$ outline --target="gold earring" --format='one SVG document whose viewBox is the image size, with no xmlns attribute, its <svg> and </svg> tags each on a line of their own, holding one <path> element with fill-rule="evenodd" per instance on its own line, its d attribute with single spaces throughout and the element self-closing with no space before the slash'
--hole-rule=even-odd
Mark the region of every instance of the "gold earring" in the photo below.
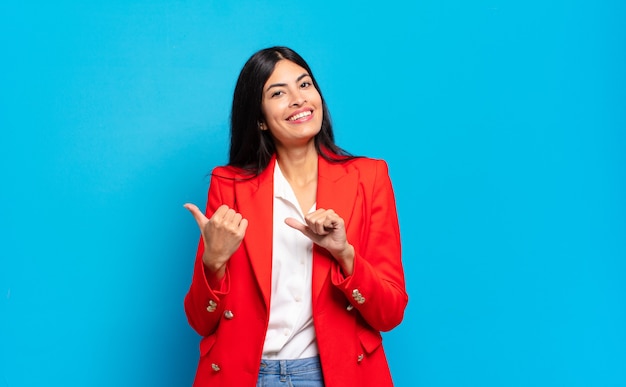
<svg viewBox="0 0 626 387">
<path fill-rule="evenodd" d="M 265 124 L 261 122 L 258 122 L 258 125 L 259 129 L 265 131 L 263 130 L 267 130 L 267 128 Z"/>
</svg>

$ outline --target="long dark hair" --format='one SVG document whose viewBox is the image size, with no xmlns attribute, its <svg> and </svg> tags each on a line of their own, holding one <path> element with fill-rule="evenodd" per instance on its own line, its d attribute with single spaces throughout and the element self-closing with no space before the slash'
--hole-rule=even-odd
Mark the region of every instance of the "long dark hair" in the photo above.
<svg viewBox="0 0 626 387">
<path fill-rule="evenodd" d="M 276 64 L 281 60 L 288 60 L 304 68 L 311 77 L 314 86 L 320 94 L 323 108 L 323 118 L 320 132 L 314 138 L 315 147 L 319 155 L 332 162 L 338 162 L 353 158 L 350 154 L 339 147 L 335 144 L 330 115 L 320 89 L 310 68 L 304 59 L 294 51 L 286 47 L 277 46 L 260 50 L 250 57 L 240 72 L 234 92 L 231 114 L 231 139 L 228 165 L 240 168 L 253 175 L 258 175 L 265 169 L 276 150 L 274 141 L 268 130 L 260 130 L 259 123 L 264 121 L 261 107 L 263 87 L 273 72 Z"/>
</svg>

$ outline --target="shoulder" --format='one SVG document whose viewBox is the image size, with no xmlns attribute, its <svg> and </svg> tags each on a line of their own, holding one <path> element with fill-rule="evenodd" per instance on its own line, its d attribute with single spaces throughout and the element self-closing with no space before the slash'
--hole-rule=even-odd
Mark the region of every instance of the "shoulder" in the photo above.
<svg viewBox="0 0 626 387">
<path fill-rule="evenodd" d="M 250 173 L 240 168 L 226 165 L 227 166 L 218 166 L 213 169 L 211 173 L 211 178 L 214 180 L 246 180 L 252 177 Z"/>
<path fill-rule="evenodd" d="M 333 181 L 349 177 L 358 181 L 366 186 L 371 186 L 376 185 L 380 182 L 389 180 L 389 176 L 387 164 L 384 160 L 365 157 L 357 157 L 346 160 L 333 162 L 324 161 L 320 162 L 319 177 Z"/>
<path fill-rule="evenodd" d="M 235 177 L 239 174 L 240 174 L 238 169 L 230 166 L 217 166 L 212 170 L 211 175 L 214 177 L 226 177 L 231 178 Z"/>
<path fill-rule="evenodd" d="M 360 173 L 369 174 L 387 173 L 388 169 L 387 164 L 385 160 L 366 157 L 355 157 L 355 158 L 339 163 L 348 171 L 358 170 Z"/>
</svg>

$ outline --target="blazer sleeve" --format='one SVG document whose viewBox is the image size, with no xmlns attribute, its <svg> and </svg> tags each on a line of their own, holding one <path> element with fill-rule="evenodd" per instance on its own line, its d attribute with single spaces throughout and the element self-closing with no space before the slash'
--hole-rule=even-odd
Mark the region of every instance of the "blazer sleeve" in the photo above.
<svg viewBox="0 0 626 387">
<path fill-rule="evenodd" d="M 207 274 L 202 259 L 204 251 L 204 243 L 201 236 L 197 251 L 191 285 L 184 301 L 185 312 L 190 325 L 200 336 L 208 336 L 216 331 L 223 310 L 224 300 L 230 292 L 230 273 L 227 266 L 225 275 L 220 284 L 219 289 L 212 289 L 207 280 Z M 226 204 L 232 207 L 234 201 L 232 197 L 233 188 L 231 179 L 220 177 L 220 173 L 217 168 L 212 174 L 205 213 L 207 217 L 211 216 L 221 204 Z"/>
<path fill-rule="evenodd" d="M 331 274 L 333 283 L 344 293 L 350 303 L 373 329 L 387 332 L 401 323 L 408 300 L 401 258 L 401 246 L 399 226 L 394 194 L 386 163 L 378 159 L 375 163 L 375 174 L 367 173 L 374 178 L 369 184 L 365 184 L 365 201 L 369 216 L 364 217 L 367 224 L 359 225 L 365 231 L 360 244 L 355 249 L 354 269 L 351 276 L 345 277 L 337 264 Z"/>
</svg>

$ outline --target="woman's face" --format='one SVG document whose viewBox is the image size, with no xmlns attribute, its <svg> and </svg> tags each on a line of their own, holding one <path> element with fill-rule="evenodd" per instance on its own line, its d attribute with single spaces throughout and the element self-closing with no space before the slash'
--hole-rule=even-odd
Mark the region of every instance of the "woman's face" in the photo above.
<svg viewBox="0 0 626 387">
<path fill-rule="evenodd" d="M 289 147 L 303 145 L 307 143 L 320 131 L 323 117 L 323 109 L 321 96 L 313 84 L 311 77 L 304 68 L 288 60 L 280 60 L 276 65 L 272 74 L 264 85 L 262 101 L 262 111 L 265 119 L 264 123 L 270 131 L 278 146 Z"/>
</svg>

